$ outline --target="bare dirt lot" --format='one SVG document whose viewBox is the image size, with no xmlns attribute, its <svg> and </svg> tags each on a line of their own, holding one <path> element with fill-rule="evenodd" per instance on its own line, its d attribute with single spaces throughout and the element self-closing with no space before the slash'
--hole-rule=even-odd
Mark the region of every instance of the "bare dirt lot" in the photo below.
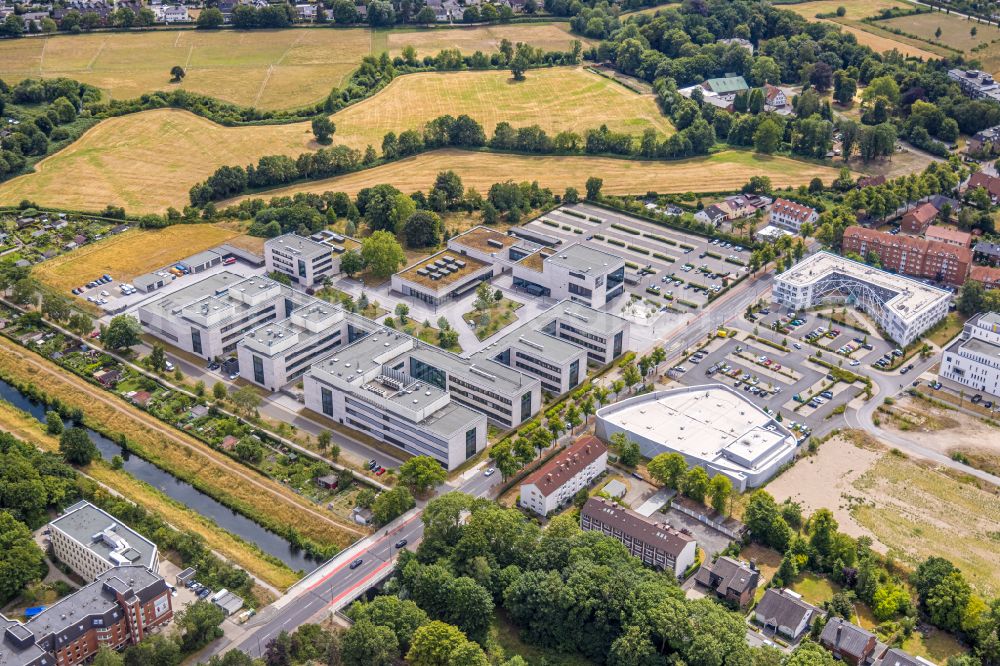
<svg viewBox="0 0 1000 666">
<path fill-rule="evenodd" d="M 994 575 L 996 555 L 1000 546 L 1000 493 L 994 487 L 983 487 L 956 477 L 934 466 L 885 449 L 865 436 L 834 438 L 823 444 L 815 456 L 801 460 L 791 469 L 770 483 L 766 488 L 779 502 L 788 497 L 802 503 L 806 513 L 822 506 L 833 511 L 842 531 L 856 536 L 871 535 L 876 549 L 888 553 L 912 567 L 930 555 L 946 556 L 963 571 L 972 585 L 985 594 L 995 595 L 1000 588 L 1000 580 Z M 864 443 L 859 447 L 852 440 Z"/>
</svg>

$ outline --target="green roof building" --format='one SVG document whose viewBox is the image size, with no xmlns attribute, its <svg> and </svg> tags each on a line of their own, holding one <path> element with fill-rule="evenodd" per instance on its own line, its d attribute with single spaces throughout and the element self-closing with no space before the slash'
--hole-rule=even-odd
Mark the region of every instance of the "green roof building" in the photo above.
<svg viewBox="0 0 1000 666">
<path fill-rule="evenodd" d="M 720 78 L 708 79 L 703 84 L 704 88 L 716 94 L 721 95 L 737 93 L 749 90 L 749 87 L 745 80 L 742 76 L 727 76 Z"/>
</svg>

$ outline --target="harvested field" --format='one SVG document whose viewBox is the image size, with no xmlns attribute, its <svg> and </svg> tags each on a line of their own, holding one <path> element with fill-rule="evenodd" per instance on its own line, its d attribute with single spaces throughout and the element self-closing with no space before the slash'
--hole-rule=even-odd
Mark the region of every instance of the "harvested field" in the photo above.
<svg viewBox="0 0 1000 666">
<path fill-rule="evenodd" d="M 973 58 L 981 61 L 984 70 L 994 72 L 1000 69 L 1000 43 L 993 43 L 1000 41 L 1000 28 L 994 25 L 977 23 L 955 15 L 938 12 L 932 12 L 880 21 L 877 25 L 890 27 L 915 35 L 929 42 L 935 42 L 962 51 L 967 58 Z M 936 37 L 936 31 L 941 29 L 941 37 Z M 977 51 L 972 50 L 981 45 L 987 45 Z M 974 26 L 976 30 L 976 36 L 970 33 Z"/>
<path fill-rule="evenodd" d="M 309 123 L 227 128 L 180 110 L 157 110 L 104 120 L 64 150 L 40 162 L 34 172 L 0 184 L 0 202 L 17 203 L 26 198 L 42 204 L 81 210 L 102 210 L 108 203 L 124 206 L 129 213 L 163 212 L 169 205 L 179 209 L 188 202 L 189 189 L 222 165 L 249 164 L 268 154 L 296 155 L 316 148 Z M 664 136 L 673 130 L 668 120 L 661 115 L 652 97 L 638 95 L 612 81 L 578 68 L 556 68 L 531 71 L 524 82 L 512 83 L 508 72 L 491 71 L 417 74 L 400 77 L 374 97 L 333 115 L 338 130 L 334 141 L 364 150 L 368 143 L 380 148 L 384 133 L 419 127 L 439 115 L 467 113 L 481 122 L 490 136 L 497 122 L 504 120 L 515 126 L 538 124 L 553 135 L 562 130 L 582 131 L 605 123 L 613 130 L 640 134 L 649 126 Z M 581 108 L 603 109 L 599 120 L 580 113 Z"/>
<path fill-rule="evenodd" d="M 416 49 L 418 57 L 436 54 L 445 49 L 458 49 L 465 53 L 472 53 L 478 50 L 488 54 L 497 50 L 502 39 L 507 39 L 513 44 L 520 42 L 548 51 L 564 51 L 570 49 L 572 41 L 579 40 L 586 46 L 593 41 L 569 33 L 569 22 L 514 24 L 448 28 L 443 26 L 420 29 L 397 29 L 381 32 L 376 35 L 375 51 L 388 50 L 391 56 L 400 55 L 404 47 L 411 46 Z"/>
<path fill-rule="evenodd" d="M 29 77 L 68 77 L 98 86 L 112 99 L 129 99 L 148 92 L 179 87 L 234 103 L 269 109 L 293 108 L 321 100 L 354 70 L 363 56 L 371 52 L 372 32 L 363 28 L 348 29 L 309 29 L 254 31 L 156 31 L 137 33 L 108 33 L 54 36 L 36 39 L 6 40 L 0 44 L 0 77 L 12 82 Z M 180 64 L 188 74 L 181 84 L 169 84 L 169 69 Z"/>
<path fill-rule="evenodd" d="M 127 435 L 137 454 L 230 506 L 239 507 L 240 512 L 265 527 L 294 525 L 301 534 L 320 543 L 345 547 L 364 532 L 355 526 L 341 523 L 280 483 L 239 465 L 207 445 L 161 422 L 156 418 L 97 388 L 5 338 L 0 338 L 0 370 L 6 376 L 42 387 L 50 397 L 59 399 L 63 404 L 83 410 L 90 424 L 99 424 L 108 431 Z"/>
<path fill-rule="evenodd" d="M 742 151 L 725 151 L 706 157 L 669 162 L 577 156 L 567 157 L 541 157 L 486 153 L 448 149 L 432 152 L 353 174 L 276 189 L 255 196 L 284 196 L 299 192 L 343 191 L 354 194 L 362 188 L 389 182 L 405 192 L 430 189 L 437 172 L 452 169 L 462 178 L 466 187 L 474 187 L 483 192 L 493 183 L 506 180 L 533 181 L 561 192 L 567 185 L 582 189 L 588 176 L 599 175 L 604 179 L 603 191 L 612 194 L 643 193 L 651 190 L 664 193 L 694 191 L 727 191 L 737 189 L 753 175 L 767 175 L 776 187 L 804 184 L 815 176 L 827 181 L 836 177 L 836 169 L 779 157 L 768 157 Z"/>
<path fill-rule="evenodd" d="M 102 461 L 95 461 L 86 468 L 85 473 L 98 482 L 164 519 L 177 529 L 199 535 L 208 546 L 261 580 L 280 589 L 285 589 L 299 578 L 286 567 L 272 561 L 210 520 L 180 504 L 149 485 L 139 481 L 123 470 L 113 470 L 109 464 Z M 59 452 L 59 439 L 46 433 L 43 424 L 5 402 L 0 402 L 0 425 L 6 431 L 48 452 Z"/>
<path fill-rule="evenodd" d="M 932 554 L 946 557 L 962 570 L 972 585 L 988 596 L 995 596 L 1000 588 L 994 565 L 1000 528 L 1000 495 L 961 481 L 929 464 L 892 453 L 869 444 L 859 448 L 845 438 L 833 438 L 822 445 L 816 455 L 799 461 L 789 470 L 767 485 L 767 489 L 779 502 L 787 498 L 802 502 L 805 513 L 824 506 L 833 511 L 842 531 L 855 536 L 870 534 L 878 551 L 888 552 L 911 567 Z"/>
<path fill-rule="evenodd" d="M 176 225 L 159 230 L 144 230 L 134 229 L 64 254 L 43 263 L 33 269 L 33 276 L 57 290 L 65 292 L 96 276 L 109 273 L 118 281 L 130 281 L 137 276 L 176 262 L 193 254 L 242 237 L 238 231 L 213 224 Z"/>
</svg>

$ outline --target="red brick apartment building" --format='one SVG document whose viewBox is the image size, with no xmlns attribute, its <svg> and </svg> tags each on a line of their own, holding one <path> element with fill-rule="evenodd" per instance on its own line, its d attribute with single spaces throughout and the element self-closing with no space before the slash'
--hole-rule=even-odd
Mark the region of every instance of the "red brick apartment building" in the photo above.
<svg viewBox="0 0 1000 666">
<path fill-rule="evenodd" d="M 141 566 L 132 565 L 112 568 L 99 575 L 96 580 L 47 608 L 23 624 L 0 615 L 0 664 L 7 666 L 74 666 L 91 660 L 101 647 L 119 650 L 142 641 L 151 629 L 168 622 L 172 617 L 171 594 L 164 578 Z"/>
<path fill-rule="evenodd" d="M 904 275 L 941 281 L 958 287 L 966 280 L 972 261 L 971 249 L 941 242 L 881 232 L 853 225 L 845 230 L 842 243 L 842 252 L 853 252 L 865 258 L 872 252 L 878 257 L 884 269 Z"/>
</svg>

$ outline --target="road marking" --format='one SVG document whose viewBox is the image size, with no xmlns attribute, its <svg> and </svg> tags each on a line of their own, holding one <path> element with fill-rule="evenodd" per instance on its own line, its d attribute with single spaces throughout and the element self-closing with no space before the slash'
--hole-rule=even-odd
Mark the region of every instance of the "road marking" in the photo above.
<svg viewBox="0 0 1000 666">
<path fill-rule="evenodd" d="M 384 570 L 385 568 L 394 564 L 394 560 L 388 560 L 383 563 L 371 573 L 360 580 L 358 584 L 346 590 L 332 600 L 328 605 L 330 607 L 334 606 L 347 595 L 351 594 L 360 587 L 365 587 L 368 583 L 371 580 Z"/>
</svg>

